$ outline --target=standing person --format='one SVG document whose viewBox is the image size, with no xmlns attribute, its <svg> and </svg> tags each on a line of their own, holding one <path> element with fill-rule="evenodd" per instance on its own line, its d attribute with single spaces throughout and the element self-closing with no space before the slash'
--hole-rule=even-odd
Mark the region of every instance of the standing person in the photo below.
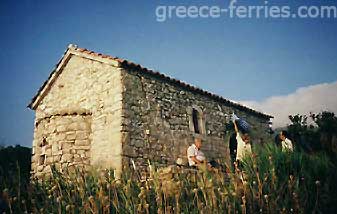
<svg viewBox="0 0 337 214">
<path fill-rule="evenodd" d="M 248 133 L 246 133 L 240 134 L 239 130 L 236 123 L 236 120 L 233 120 L 235 131 L 236 132 L 237 148 L 236 160 L 238 164 L 238 166 L 242 167 L 242 161 L 245 156 L 253 154 L 252 153 L 250 141 L 250 137 Z"/>
<path fill-rule="evenodd" d="M 287 132 L 283 130 L 283 131 L 280 132 L 279 137 L 282 142 L 281 141 L 282 150 L 283 152 L 287 151 L 291 151 L 292 153 L 293 149 L 293 146 L 292 141 L 288 138 L 288 134 Z"/>
<path fill-rule="evenodd" d="M 237 151 L 237 146 L 236 133 L 233 133 L 230 137 L 229 145 L 230 153 L 231 161 L 233 168 L 234 166 L 234 162 L 236 161 Z"/>
<path fill-rule="evenodd" d="M 194 144 L 188 147 L 187 151 L 187 155 L 189 166 L 195 167 L 199 165 L 200 164 L 205 162 L 205 158 L 204 154 L 200 151 L 202 144 L 201 139 L 199 138 L 195 138 L 194 140 Z"/>
</svg>

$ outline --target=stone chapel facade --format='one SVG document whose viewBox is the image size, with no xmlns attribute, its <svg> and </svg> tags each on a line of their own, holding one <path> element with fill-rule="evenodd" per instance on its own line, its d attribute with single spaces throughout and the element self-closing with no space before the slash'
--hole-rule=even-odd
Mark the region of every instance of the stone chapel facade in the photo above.
<svg viewBox="0 0 337 214">
<path fill-rule="evenodd" d="M 58 168 L 80 165 L 89 166 L 98 166 L 104 168 L 114 168 L 119 174 L 124 167 L 129 167 L 133 162 L 141 169 L 147 166 L 148 160 L 163 165 L 174 164 L 179 157 L 186 161 L 186 149 L 192 143 L 195 136 L 202 138 L 203 142 L 203 151 L 209 159 L 216 159 L 229 160 L 229 135 L 226 129 L 227 116 L 234 111 L 239 116 L 246 119 L 252 126 L 252 139 L 268 138 L 269 121 L 272 117 L 180 81 L 143 67 L 126 60 L 96 53 L 70 44 L 63 56 L 49 77 L 32 100 L 28 107 L 35 111 L 35 119 L 32 161 L 32 176 L 40 176 L 50 171 L 53 164 Z"/>
</svg>

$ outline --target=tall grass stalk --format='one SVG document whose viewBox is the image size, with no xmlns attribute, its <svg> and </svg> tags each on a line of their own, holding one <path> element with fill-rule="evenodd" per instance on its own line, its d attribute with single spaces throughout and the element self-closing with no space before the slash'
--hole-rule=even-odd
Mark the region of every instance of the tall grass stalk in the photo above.
<svg viewBox="0 0 337 214">
<path fill-rule="evenodd" d="M 86 171 L 82 168 L 76 168 L 72 171 L 65 169 L 61 172 L 52 167 L 52 175 L 41 180 L 32 180 L 29 185 L 20 186 L 22 182 L 18 179 L 17 188 L 10 188 L 8 200 L 9 208 L 8 213 L 106 213 L 216 213 L 303 213 L 333 211 L 330 195 L 335 194 L 331 185 L 335 178 L 330 173 L 335 167 L 325 154 L 309 155 L 302 152 L 285 153 L 272 145 L 256 148 L 253 155 L 245 160 L 243 168 L 234 167 L 230 170 L 224 168 L 210 169 L 206 166 L 200 167 L 197 171 L 176 166 L 165 168 L 157 168 L 154 163 L 148 162 L 149 177 L 142 181 L 136 168 L 125 170 L 122 176 L 118 179 L 114 177 L 113 170 L 94 170 Z M 1 189 L 6 188 L 2 184 Z M 22 195 L 22 189 L 26 190 Z"/>
</svg>

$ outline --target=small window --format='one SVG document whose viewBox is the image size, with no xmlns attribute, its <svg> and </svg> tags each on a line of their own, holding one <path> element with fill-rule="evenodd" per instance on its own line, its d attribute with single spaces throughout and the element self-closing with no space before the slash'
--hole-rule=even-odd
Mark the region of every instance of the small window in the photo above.
<svg viewBox="0 0 337 214">
<path fill-rule="evenodd" d="M 199 112 L 195 109 L 193 107 L 192 113 L 192 117 L 194 128 L 194 132 L 198 134 L 200 134 L 200 130 L 199 119 L 200 115 L 199 117 Z"/>
<path fill-rule="evenodd" d="M 199 135 L 202 134 L 206 134 L 205 123 L 205 114 L 201 107 L 194 105 L 193 106 L 189 106 L 186 108 L 187 114 L 189 121 L 188 120 L 189 126 L 190 133 L 191 132 Z"/>
<path fill-rule="evenodd" d="M 44 165 L 46 160 L 46 147 L 48 143 L 45 137 L 44 137 L 41 143 L 40 144 L 41 152 L 39 156 L 38 164 L 40 165 Z"/>
<path fill-rule="evenodd" d="M 43 139 L 40 145 L 40 147 L 46 146 L 48 143 L 46 137 L 43 137 Z"/>
<path fill-rule="evenodd" d="M 39 160 L 39 165 L 44 165 L 45 164 L 46 156 L 47 155 L 40 155 Z"/>
</svg>

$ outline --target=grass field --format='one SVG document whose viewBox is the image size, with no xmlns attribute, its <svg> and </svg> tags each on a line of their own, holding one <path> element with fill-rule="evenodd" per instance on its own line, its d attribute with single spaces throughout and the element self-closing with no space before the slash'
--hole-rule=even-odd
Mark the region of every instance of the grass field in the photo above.
<svg viewBox="0 0 337 214">
<path fill-rule="evenodd" d="M 40 182 L 35 181 L 29 182 L 20 177 L 20 172 L 17 168 L 2 177 L 1 183 L 2 197 L 2 203 L 7 202 L 7 213 L 238 213 L 330 213 L 335 211 L 337 202 L 336 191 L 336 167 L 325 153 L 318 153 L 309 155 L 302 152 L 286 153 L 282 152 L 275 146 L 270 145 L 255 149 L 253 157 L 247 159 L 242 170 L 235 168 L 230 172 L 224 168 L 208 170 L 206 166 L 200 168 L 197 172 L 176 167 L 164 169 L 156 169 L 155 163 L 149 163 L 150 178 L 146 180 L 137 179 L 138 170 L 130 170 L 124 173 L 121 179 L 115 179 L 113 170 L 91 170 L 87 174 L 79 168 L 74 171 L 61 173 L 54 170 L 52 176 Z"/>
</svg>

